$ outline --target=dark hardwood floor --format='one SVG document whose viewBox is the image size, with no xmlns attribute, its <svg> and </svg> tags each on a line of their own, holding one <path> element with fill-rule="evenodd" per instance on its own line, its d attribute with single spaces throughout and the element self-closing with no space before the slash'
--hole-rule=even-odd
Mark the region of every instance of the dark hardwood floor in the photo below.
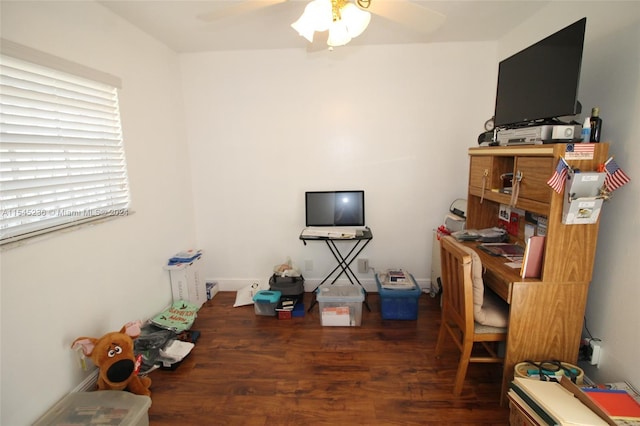
<svg viewBox="0 0 640 426">
<path fill-rule="evenodd" d="M 201 308 L 192 330 L 200 330 L 201 336 L 192 352 L 175 371 L 157 370 L 150 373 L 152 380 L 152 405 L 149 411 L 150 425 L 345 425 L 352 424 L 375 425 L 461 425 L 508 425 L 508 409 L 499 405 L 501 365 L 470 364 L 461 398 L 453 397 L 452 390 L 459 354 L 452 342 L 443 359 L 435 359 L 434 352 L 440 313 L 438 301 L 424 294 L 419 298 L 418 321 L 381 320 L 379 294 L 371 293 L 368 298 L 372 313 L 363 306 L 362 326 L 358 327 L 321 327 L 317 305 L 302 318 L 279 320 L 275 317 L 255 315 L 253 306 L 232 308 L 236 292 L 221 292 Z M 305 293 L 306 308 L 312 300 L 312 294 Z"/>
</svg>

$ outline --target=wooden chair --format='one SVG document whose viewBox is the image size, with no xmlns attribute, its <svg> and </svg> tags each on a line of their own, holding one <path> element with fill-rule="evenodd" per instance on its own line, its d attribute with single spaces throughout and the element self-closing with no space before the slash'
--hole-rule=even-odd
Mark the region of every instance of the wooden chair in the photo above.
<svg viewBox="0 0 640 426">
<path fill-rule="evenodd" d="M 453 237 L 446 236 L 441 239 L 441 250 L 442 310 L 442 318 L 436 348 L 436 357 L 440 356 L 446 335 L 451 336 L 461 352 L 454 387 L 454 394 L 458 397 L 461 393 L 469 362 L 492 363 L 501 363 L 504 359 L 499 357 L 490 343 L 506 341 L 506 328 L 482 325 L 474 320 L 473 291 L 472 256 L 471 249 L 457 242 Z M 489 356 L 472 356 L 472 350 L 475 343 L 482 343 Z M 476 253 L 474 261 L 481 262 Z"/>
</svg>

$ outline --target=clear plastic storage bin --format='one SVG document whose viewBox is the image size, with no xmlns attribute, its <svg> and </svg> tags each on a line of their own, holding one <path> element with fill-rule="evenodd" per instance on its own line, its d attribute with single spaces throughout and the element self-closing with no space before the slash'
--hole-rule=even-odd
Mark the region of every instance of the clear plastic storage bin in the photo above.
<svg viewBox="0 0 640 426">
<path fill-rule="evenodd" d="M 360 326 L 362 318 L 362 306 L 364 299 L 364 291 L 360 286 L 352 285 L 332 285 L 324 284 L 318 288 L 316 298 L 319 305 L 322 326 Z"/>
<path fill-rule="evenodd" d="M 70 393 L 55 405 L 36 422 L 34 426 L 78 425 L 105 424 L 121 426 L 149 426 L 148 411 L 151 404 L 151 398 L 141 395 L 136 395 L 126 391 L 107 390 Z"/>
</svg>

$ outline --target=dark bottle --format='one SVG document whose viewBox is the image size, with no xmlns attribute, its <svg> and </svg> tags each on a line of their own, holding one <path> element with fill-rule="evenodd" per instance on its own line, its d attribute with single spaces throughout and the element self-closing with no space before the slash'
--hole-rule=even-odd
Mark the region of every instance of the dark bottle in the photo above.
<svg viewBox="0 0 640 426">
<path fill-rule="evenodd" d="M 590 120 L 591 131 L 590 138 L 590 142 L 600 142 L 601 133 L 602 127 L 602 120 L 599 116 L 599 108 L 595 107 L 592 110 Z"/>
</svg>

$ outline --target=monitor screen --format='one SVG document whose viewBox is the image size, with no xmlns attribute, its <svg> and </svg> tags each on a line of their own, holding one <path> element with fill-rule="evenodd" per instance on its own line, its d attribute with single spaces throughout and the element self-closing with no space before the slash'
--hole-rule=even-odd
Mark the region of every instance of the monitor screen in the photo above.
<svg viewBox="0 0 640 426">
<path fill-rule="evenodd" d="M 580 113 L 577 98 L 580 75 L 586 24 L 585 17 L 523 50 L 500 62 L 498 76 L 494 123 L 498 127 L 511 127 L 553 120 L 559 117 L 570 116 Z"/>
<path fill-rule="evenodd" d="M 364 207 L 364 191 L 360 190 L 353 191 L 311 191 L 305 193 L 305 202 L 306 226 L 365 226 Z"/>
</svg>

